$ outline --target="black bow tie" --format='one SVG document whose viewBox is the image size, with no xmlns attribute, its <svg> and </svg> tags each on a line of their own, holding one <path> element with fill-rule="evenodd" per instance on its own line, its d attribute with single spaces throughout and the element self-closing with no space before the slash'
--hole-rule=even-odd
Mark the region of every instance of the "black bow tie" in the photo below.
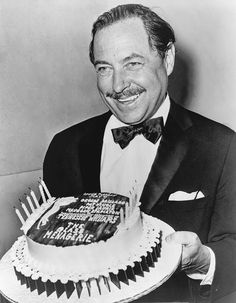
<svg viewBox="0 0 236 303">
<path fill-rule="evenodd" d="M 111 130 L 113 135 L 114 141 L 114 142 L 119 144 L 122 149 L 124 149 L 137 134 L 143 134 L 144 137 L 148 140 L 154 144 L 156 143 L 161 135 L 164 124 L 163 119 L 163 117 L 157 117 L 159 118 L 154 118 L 146 121 L 142 123 L 135 125 L 126 126 L 117 128 Z"/>
</svg>

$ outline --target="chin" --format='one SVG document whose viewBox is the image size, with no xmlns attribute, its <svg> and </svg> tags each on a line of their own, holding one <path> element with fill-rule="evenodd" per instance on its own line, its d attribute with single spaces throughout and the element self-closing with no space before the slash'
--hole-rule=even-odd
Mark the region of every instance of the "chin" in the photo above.
<svg viewBox="0 0 236 303">
<path fill-rule="evenodd" d="M 144 122 L 144 119 L 138 118 L 132 118 L 124 117 L 116 116 L 119 120 L 126 124 L 132 125 L 134 124 L 138 124 L 142 122 L 143 120 Z"/>
</svg>

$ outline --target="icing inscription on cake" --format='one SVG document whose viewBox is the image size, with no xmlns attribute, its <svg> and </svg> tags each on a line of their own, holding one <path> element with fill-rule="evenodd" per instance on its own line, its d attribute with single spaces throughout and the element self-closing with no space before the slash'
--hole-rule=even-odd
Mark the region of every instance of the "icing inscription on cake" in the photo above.
<svg viewBox="0 0 236 303">
<path fill-rule="evenodd" d="M 57 199 L 53 205 L 34 223 L 27 233 L 27 236 L 36 242 L 48 245 L 63 246 L 61 247 L 85 244 L 96 242 L 110 238 L 115 232 L 120 222 L 120 210 L 122 207 L 125 213 L 125 204 L 128 203 L 128 198 L 120 195 L 108 193 L 85 193 L 77 198 L 71 197 Z"/>
</svg>

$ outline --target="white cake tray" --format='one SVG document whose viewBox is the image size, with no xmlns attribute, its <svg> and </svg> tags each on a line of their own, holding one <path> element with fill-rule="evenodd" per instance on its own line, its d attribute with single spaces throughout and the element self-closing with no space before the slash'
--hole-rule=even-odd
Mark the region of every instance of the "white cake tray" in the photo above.
<svg viewBox="0 0 236 303">
<path fill-rule="evenodd" d="M 121 282 L 121 289 L 117 288 L 115 285 L 111 285 L 111 293 L 106 288 L 102 289 L 102 295 L 93 292 L 91 297 L 81 295 L 79 300 L 75 290 L 69 299 L 67 298 L 65 293 L 59 298 L 57 298 L 56 292 L 52 293 L 48 298 L 45 292 L 39 295 L 35 289 L 32 293 L 25 285 L 21 285 L 17 279 L 11 261 L 9 252 L 6 253 L 0 262 L 0 291 L 10 302 L 25 303 L 68 303 L 124 303 L 133 301 L 149 293 L 158 287 L 170 278 L 177 268 L 180 262 L 182 249 L 181 245 L 175 244 L 170 244 L 165 241 L 165 237 L 174 231 L 172 227 L 160 220 L 152 217 L 146 216 L 149 217 L 153 224 L 157 224 L 158 228 L 163 231 L 162 242 L 161 256 L 153 269 L 151 266 L 149 272 L 144 272 L 144 277 L 136 276 L 136 282 L 129 280 L 129 286 Z"/>
</svg>

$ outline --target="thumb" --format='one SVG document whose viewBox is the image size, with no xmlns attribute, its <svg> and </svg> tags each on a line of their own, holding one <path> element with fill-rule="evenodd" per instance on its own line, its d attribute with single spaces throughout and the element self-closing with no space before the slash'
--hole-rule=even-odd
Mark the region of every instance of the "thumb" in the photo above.
<svg viewBox="0 0 236 303">
<path fill-rule="evenodd" d="M 196 242 L 197 235 L 195 233 L 191 232 L 181 231 L 176 231 L 178 232 L 174 232 L 168 235 L 167 235 L 165 239 L 167 243 L 179 244 L 183 245 L 187 245 L 193 243 L 195 240 Z"/>
</svg>

